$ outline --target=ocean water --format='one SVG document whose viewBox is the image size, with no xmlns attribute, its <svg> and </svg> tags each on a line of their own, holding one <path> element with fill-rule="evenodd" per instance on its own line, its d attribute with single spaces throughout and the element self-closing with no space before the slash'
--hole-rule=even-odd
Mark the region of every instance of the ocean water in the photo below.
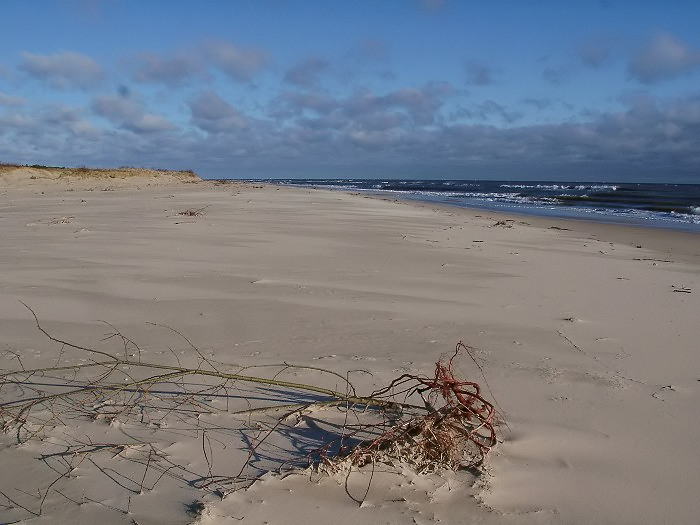
<svg viewBox="0 0 700 525">
<path fill-rule="evenodd" d="M 700 233 L 700 184 L 618 183 L 589 183 L 522 181 L 464 180 L 299 179 L 268 179 L 264 181 L 277 184 L 373 193 L 397 198 L 457 206 L 531 215 L 578 219 L 689 231 Z"/>
</svg>

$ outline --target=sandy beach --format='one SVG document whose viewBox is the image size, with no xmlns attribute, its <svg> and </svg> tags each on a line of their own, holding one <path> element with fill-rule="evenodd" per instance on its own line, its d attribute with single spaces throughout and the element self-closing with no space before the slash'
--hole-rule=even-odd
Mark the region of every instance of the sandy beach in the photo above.
<svg viewBox="0 0 700 525">
<path fill-rule="evenodd" d="M 53 523 L 351 524 L 400 523 L 560 524 L 581 523 L 697 523 L 700 512 L 700 421 L 697 408 L 700 404 L 700 237 L 694 234 L 580 222 L 513 216 L 392 201 L 355 194 L 232 182 L 220 183 L 158 173 L 63 177 L 27 168 L 0 172 L 0 366 L 4 372 L 92 363 L 103 358 L 50 340 L 38 328 L 33 313 L 51 337 L 84 348 L 170 366 L 202 366 L 264 375 L 281 363 L 332 370 L 341 377 L 322 378 L 312 369 L 285 369 L 278 378 L 342 389 L 345 376 L 363 393 L 373 392 L 403 373 L 432 375 L 436 361 L 462 341 L 471 346 L 500 415 L 499 444 L 490 451 L 482 473 L 464 471 L 419 475 L 409 470 L 377 472 L 370 483 L 362 472 L 345 479 L 305 474 L 266 475 L 248 487 L 221 495 L 226 484 L 203 482 L 236 475 L 248 457 L 251 420 L 230 415 L 277 393 L 252 385 L 227 384 L 233 395 L 209 400 L 221 413 L 165 415 L 158 421 L 130 416 L 89 420 L 70 410 L 57 414 L 31 439 L 18 444 L 12 423 L 0 437 L 0 522 Z M 41 387 L 74 377 L 56 371 L 2 376 L 0 403 L 31 398 Z M 294 449 L 282 444 L 259 461 L 259 473 Z M 478 368 L 465 359 L 458 368 L 462 377 L 484 383 Z M 360 505 L 352 498 L 370 488 Z"/>
</svg>

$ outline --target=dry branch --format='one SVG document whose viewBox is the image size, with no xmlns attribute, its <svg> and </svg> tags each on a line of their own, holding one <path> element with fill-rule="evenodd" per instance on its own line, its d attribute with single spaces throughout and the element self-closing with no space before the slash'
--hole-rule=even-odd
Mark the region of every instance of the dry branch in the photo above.
<svg viewBox="0 0 700 525">
<path fill-rule="evenodd" d="M 205 210 L 210 206 L 209 205 L 196 209 L 192 208 L 178 212 L 177 215 L 181 216 L 194 217 L 198 217 L 204 215 L 204 210 Z"/>
<path fill-rule="evenodd" d="M 166 477 L 200 489 L 207 489 L 221 495 L 248 485 L 268 470 L 310 466 L 324 472 L 348 471 L 379 463 L 407 464 L 420 473 L 479 466 L 496 441 L 494 405 L 484 398 L 478 383 L 456 378 L 453 363 L 459 356 L 474 359 L 470 348 L 460 342 L 450 359 L 437 361 L 434 376 L 405 374 L 367 396 L 359 395 L 347 377 L 326 369 L 286 364 L 236 368 L 207 358 L 181 333 L 171 330 L 186 341 L 198 364 L 193 367 L 147 362 L 136 344 L 114 329 L 105 340 L 117 338 L 123 342 L 123 351 L 115 354 L 62 340 L 45 330 L 29 306 L 39 331 L 62 349 L 54 367 L 26 369 L 15 353 L 8 358 L 19 363 L 19 369 L 5 369 L 0 376 L 0 422 L 5 433 L 13 432 L 16 442 L 39 441 L 48 449 L 42 459 L 61 476 L 45 490 L 38 509 L 26 511 L 38 513 L 54 483 L 67 482 L 73 464 L 86 458 L 105 475 L 114 475 L 98 461 L 101 454 L 130 462 L 115 483 L 136 494 L 153 488 Z M 203 459 L 201 470 L 177 461 L 163 450 L 179 436 L 198 441 Z M 216 450 L 247 447 L 247 457 L 241 466 L 227 472 L 218 463 Z M 100 440 L 78 434 L 79 422 L 109 422 Z M 282 375 L 302 372 L 318 378 L 318 385 L 286 380 Z M 107 438 L 111 428 L 128 429 L 128 441 Z M 342 390 L 320 386 L 326 380 L 342 381 Z M 82 357 L 82 362 L 70 364 L 65 355 L 70 351 Z M 235 400 L 245 403 L 245 410 L 232 410 L 229 403 Z M 6 495 L 11 506 L 22 507 Z"/>
</svg>

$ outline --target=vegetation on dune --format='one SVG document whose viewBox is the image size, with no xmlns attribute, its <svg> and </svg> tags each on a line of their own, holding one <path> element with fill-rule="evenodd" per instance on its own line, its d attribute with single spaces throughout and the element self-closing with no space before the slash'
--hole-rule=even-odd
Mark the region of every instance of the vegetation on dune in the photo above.
<svg viewBox="0 0 700 525">
<path fill-rule="evenodd" d="M 192 170 L 172 170 L 156 168 L 143 168 L 127 166 L 116 168 L 94 168 L 83 166 L 73 167 L 50 166 L 37 164 L 27 165 L 23 165 L 10 163 L 0 162 L 0 173 L 10 171 L 26 168 L 27 169 L 44 171 L 59 178 L 124 178 L 142 176 L 174 176 L 185 180 L 190 179 L 195 180 L 199 180 L 198 175 Z"/>
</svg>

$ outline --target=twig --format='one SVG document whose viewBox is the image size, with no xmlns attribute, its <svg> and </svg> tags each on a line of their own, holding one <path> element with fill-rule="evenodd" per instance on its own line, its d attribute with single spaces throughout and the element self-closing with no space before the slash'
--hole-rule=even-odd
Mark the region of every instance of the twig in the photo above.
<svg viewBox="0 0 700 525">
<path fill-rule="evenodd" d="M 23 505 L 22 505 L 13 499 L 8 496 L 4 491 L 0 491 L 0 494 L 8 500 L 9 502 L 17 507 L 21 508 L 24 510 L 37 517 L 41 515 L 41 510 L 38 512 L 33 511 L 27 507 Z"/>
</svg>

